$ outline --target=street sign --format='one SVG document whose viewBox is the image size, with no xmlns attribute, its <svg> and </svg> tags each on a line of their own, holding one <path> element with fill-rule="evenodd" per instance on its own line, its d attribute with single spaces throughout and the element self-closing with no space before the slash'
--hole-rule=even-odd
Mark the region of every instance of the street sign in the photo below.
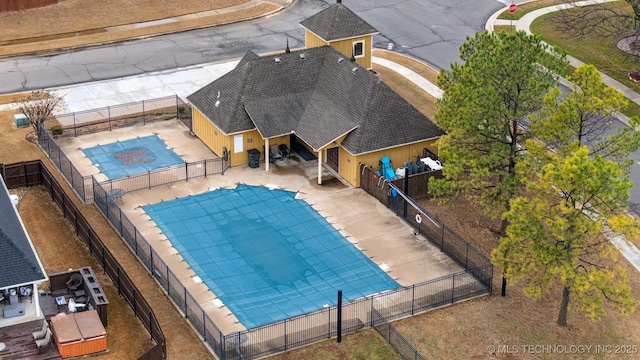
<svg viewBox="0 0 640 360">
<path fill-rule="evenodd" d="M 510 5 L 508 9 L 509 13 L 513 13 L 512 14 L 516 12 L 517 6 L 515 3 L 514 3 L 510 4 Z"/>
</svg>

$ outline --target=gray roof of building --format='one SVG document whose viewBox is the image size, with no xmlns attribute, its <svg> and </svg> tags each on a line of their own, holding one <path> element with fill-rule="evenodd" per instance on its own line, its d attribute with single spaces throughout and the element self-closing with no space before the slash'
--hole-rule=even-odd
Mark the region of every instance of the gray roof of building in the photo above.
<svg viewBox="0 0 640 360">
<path fill-rule="evenodd" d="M 0 176 L 0 215 L 0 254 L 2 254 L 2 261 L 0 261 L 0 288 L 7 288 L 12 286 L 34 282 L 43 281 L 47 279 L 28 238 L 12 202 L 7 189 L 2 178 Z"/>
<path fill-rule="evenodd" d="M 361 18 L 341 3 L 336 3 L 301 22 L 300 25 L 312 32 L 324 40 L 331 41 L 373 34 L 379 33 L 376 29 Z"/>
<path fill-rule="evenodd" d="M 437 137 L 443 134 L 442 130 L 371 73 L 329 46 L 325 46 L 261 57 L 249 52 L 236 68 L 188 97 L 192 105 L 227 134 L 257 129 L 265 139 L 294 133 L 313 148 L 317 150 L 348 133 L 341 145 L 354 155 Z M 220 92 L 220 105 L 215 107 L 218 92 Z"/>
</svg>

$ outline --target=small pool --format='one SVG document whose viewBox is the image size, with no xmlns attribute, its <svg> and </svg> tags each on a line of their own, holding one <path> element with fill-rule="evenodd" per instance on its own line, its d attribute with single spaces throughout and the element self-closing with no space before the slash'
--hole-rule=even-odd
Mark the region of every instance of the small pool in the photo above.
<svg viewBox="0 0 640 360">
<path fill-rule="evenodd" d="M 235 189 L 222 189 L 143 207 L 198 276 L 234 314 L 247 329 L 321 309 L 326 305 L 335 305 L 337 301 L 337 290 L 342 289 L 344 302 L 401 286 L 345 238 L 305 201 L 296 199 L 294 192 L 257 186 L 238 185 Z"/>
<path fill-rule="evenodd" d="M 156 135 L 150 135 L 129 140 L 91 147 L 82 150 L 84 153 L 101 172 L 109 179 L 115 179 L 139 174 L 161 168 L 184 163 L 184 160 L 172 150 Z"/>
</svg>

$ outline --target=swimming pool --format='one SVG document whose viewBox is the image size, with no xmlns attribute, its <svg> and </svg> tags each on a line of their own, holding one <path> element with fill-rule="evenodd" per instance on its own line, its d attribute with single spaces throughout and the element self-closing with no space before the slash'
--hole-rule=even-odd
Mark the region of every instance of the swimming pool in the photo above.
<svg viewBox="0 0 640 360">
<path fill-rule="evenodd" d="M 152 135 L 128 140 L 82 149 L 84 153 L 101 172 L 109 179 L 115 179 L 147 172 L 160 168 L 184 163 L 183 159 L 169 148 L 157 135 Z"/>
<path fill-rule="evenodd" d="M 197 195 L 142 207 L 160 228 L 196 274 L 233 313 L 244 326 L 249 329 L 320 309 L 325 305 L 335 305 L 337 301 L 337 290 L 342 289 L 345 302 L 401 286 L 345 238 L 306 202 L 296 199 L 294 192 L 257 186 L 239 185 L 234 189 L 220 189 Z"/>
</svg>

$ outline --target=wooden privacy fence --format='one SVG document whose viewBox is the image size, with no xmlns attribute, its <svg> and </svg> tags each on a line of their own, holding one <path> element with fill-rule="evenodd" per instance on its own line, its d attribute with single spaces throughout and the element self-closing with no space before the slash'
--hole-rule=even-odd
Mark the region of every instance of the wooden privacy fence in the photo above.
<svg viewBox="0 0 640 360">
<path fill-rule="evenodd" d="M 407 195 L 413 199 L 420 199 L 429 196 L 428 191 L 428 182 L 431 177 L 442 178 L 442 170 L 436 170 L 410 175 L 408 179 L 404 178 L 395 179 L 390 181 L 376 174 L 375 170 L 371 167 L 361 163 L 360 170 L 360 187 L 386 206 L 388 206 L 388 195 L 389 187 L 384 185 L 388 182 L 392 184 L 396 187 L 404 190 L 405 184 L 405 179 L 408 180 L 408 186 L 409 190 Z"/>
<path fill-rule="evenodd" d="M 150 334 L 157 344 L 140 357 L 141 360 L 166 360 L 166 341 L 159 324 L 150 305 L 140 293 L 115 257 L 104 244 L 86 219 L 47 168 L 40 160 L 4 165 L 0 164 L 0 171 L 8 189 L 31 186 L 42 185 L 50 195 L 55 204 L 60 208 L 64 216 L 76 231 L 76 235 L 87 245 L 91 254 L 95 257 L 116 286 L 119 294 L 123 296 Z"/>
<path fill-rule="evenodd" d="M 2 0 L 0 3 L 0 12 L 6 12 L 19 11 L 51 5 L 59 3 L 58 0 Z"/>
</svg>

